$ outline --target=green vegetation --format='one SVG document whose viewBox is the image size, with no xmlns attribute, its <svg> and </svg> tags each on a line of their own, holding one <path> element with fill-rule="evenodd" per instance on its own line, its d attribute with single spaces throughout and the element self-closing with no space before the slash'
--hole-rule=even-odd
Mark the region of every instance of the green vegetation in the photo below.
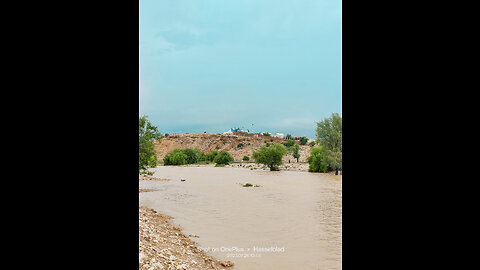
<svg viewBox="0 0 480 270">
<path fill-rule="evenodd" d="M 296 143 L 292 149 L 293 151 L 293 157 L 297 159 L 297 164 L 299 161 L 300 154 L 299 152 L 300 146 L 297 144 Z"/>
<path fill-rule="evenodd" d="M 153 167 L 157 166 L 158 162 L 155 153 L 153 142 L 162 138 L 162 134 L 158 131 L 157 127 L 153 126 L 147 119 L 147 115 L 139 118 L 139 174 L 147 173 L 145 172 L 149 167 Z"/>
<path fill-rule="evenodd" d="M 331 117 L 325 119 L 317 123 L 317 127 L 316 132 L 317 140 L 322 147 L 323 145 L 323 157 L 322 162 L 328 165 L 328 169 L 332 169 L 336 171 L 335 175 L 338 175 L 338 171 L 342 169 L 342 119 L 338 113 L 332 113 Z"/>
<path fill-rule="evenodd" d="M 187 160 L 188 156 L 180 149 L 177 149 L 171 152 L 166 155 L 165 156 L 163 160 L 165 166 L 174 165 L 182 165 L 187 164 Z"/>
<path fill-rule="evenodd" d="M 295 144 L 294 140 L 289 140 L 286 142 L 282 144 L 284 145 L 288 148 L 293 146 Z"/>
<path fill-rule="evenodd" d="M 220 164 L 223 165 L 228 165 L 229 163 L 234 161 L 233 157 L 227 152 L 226 151 L 222 151 L 216 155 L 213 161 L 218 165 Z"/>
<path fill-rule="evenodd" d="M 268 147 L 262 146 L 258 151 L 254 151 L 253 154 L 253 158 L 255 159 L 256 163 L 260 163 L 265 165 L 269 167 L 271 171 L 277 171 L 279 170 L 278 166 L 282 164 L 282 158 L 287 152 L 287 151 L 284 145 L 277 143 L 273 143 L 272 147 Z"/>
<path fill-rule="evenodd" d="M 216 156 L 217 154 L 218 156 L 218 151 L 212 150 L 212 151 L 206 154 L 205 155 L 205 160 L 208 161 L 213 162 L 213 161 Z"/>
<path fill-rule="evenodd" d="M 311 154 L 307 159 L 307 160 L 309 164 L 309 171 L 312 172 L 321 172 L 325 173 L 328 172 L 328 164 L 326 163 L 325 156 L 325 151 L 323 147 L 322 146 L 318 146 L 313 148 L 312 147 Z"/>
<path fill-rule="evenodd" d="M 201 150 L 194 148 L 196 149 L 176 149 L 173 151 L 167 154 L 164 158 L 164 165 L 167 166 L 172 165 L 176 165 L 193 164 L 201 162 L 206 161 L 206 156 Z"/>
<path fill-rule="evenodd" d="M 247 161 L 251 160 L 250 159 L 248 156 L 244 156 L 242 159 L 242 160 Z"/>
<path fill-rule="evenodd" d="M 300 143 L 301 145 L 305 145 L 308 141 L 309 140 L 305 137 L 301 137 L 300 139 Z"/>
</svg>

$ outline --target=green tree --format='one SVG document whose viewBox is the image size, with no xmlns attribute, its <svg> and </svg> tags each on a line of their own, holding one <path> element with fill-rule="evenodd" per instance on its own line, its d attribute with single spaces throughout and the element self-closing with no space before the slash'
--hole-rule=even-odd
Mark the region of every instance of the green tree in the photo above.
<svg viewBox="0 0 480 270">
<path fill-rule="evenodd" d="M 175 149 L 175 150 L 171 152 L 166 155 L 165 156 L 163 160 L 164 160 L 164 165 L 168 166 L 169 165 L 182 165 L 187 164 L 187 160 L 188 156 L 180 149 Z"/>
<path fill-rule="evenodd" d="M 338 175 L 338 170 L 342 168 L 342 120 L 341 116 L 337 113 L 332 113 L 331 117 L 325 119 L 317 123 L 316 136 L 319 143 L 324 147 L 326 151 L 325 157 L 325 162 L 327 162 L 329 167 L 336 170 L 336 175 Z"/>
<path fill-rule="evenodd" d="M 282 164 L 282 158 L 287 152 L 287 151 L 284 145 L 277 143 L 273 143 L 271 147 L 262 146 L 258 151 L 254 151 L 253 154 L 253 159 L 254 157 L 256 163 L 260 163 L 265 165 L 269 167 L 271 171 L 277 171 L 279 170 L 278 166 Z"/>
<path fill-rule="evenodd" d="M 300 139 L 300 143 L 301 145 L 305 145 L 308 141 L 309 140 L 305 137 L 301 137 Z"/>
<path fill-rule="evenodd" d="M 299 154 L 300 146 L 297 144 L 296 143 L 292 149 L 293 151 L 293 157 L 297 159 L 297 163 L 299 162 L 300 152 Z"/>
<path fill-rule="evenodd" d="M 283 143 L 286 147 L 291 147 L 295 144 L 294 140 L 288 140 L 287 142 Z"/>
<path fill-rule="evenodd" d="M 143 116 L 139 118 L 139 173 L 145 173 L 148 168 L 157 166 L 158 163 L 155 152 L 153 142 L 162 138 L 162 134 L 158 131 L 157 127 L 153 126 L 147 118 L 147 116 Z"/>
<path fill-rule="evenodd" d="M 318 147 L 313 147 L 311 150 L 311 154 L 307 159 L 307 160 L 309 164 L 309 171 L 312 172 L 321 172 L 325 173 L 328 172 L 328 165 L 326 161 L 326 155 L 324 147 L 320 146 L 316 146 Z"/>
<path fill-rule="evenodd" d="M 325 155 L 325 161 L 328 165 L 330 168 L 335 169 L 336 173 L 337 176 L 338 174 L 338 170 L 342 170 L 342 152 L 336 151 L 326 150 Z"/>
<path fill-rule="evenodd" d="M 215 156 L 214 161 L 217 164 L 225 165 L 229 164 L 229 163 L 234 161 L 234 159 L 229 153 L 225 151 L 222 151 L 218 153 L 219 154 Z"/>
<path fill-rule="evenodd" d="M 212 162 L 213 162 L 213 161 L 216 156 L 217 154 L 218 156 L 218 151 L 213 150 L 213 151 L 210 152 L 205 155 L 205 160 Z"/>
</svg>

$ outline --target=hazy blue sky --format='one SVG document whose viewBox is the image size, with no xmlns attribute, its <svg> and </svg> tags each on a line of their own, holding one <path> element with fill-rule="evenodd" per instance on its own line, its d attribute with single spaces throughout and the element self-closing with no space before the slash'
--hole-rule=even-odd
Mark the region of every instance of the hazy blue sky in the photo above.
<svg viewBox="0 0 480 270">
<path fill-rule="evenodd" d="M 147 115 L 162 133 L 224 132 L 233 127 L 245 127 L 256 132 L 267 131 L 314 138 L 315 122 L 329 116 L 333 111 L 341 114 L 342 106 L 341 64 L 341 0 L 302 0 L 298 1 L 262 0 L 140 0 L 140 115 Z"/>
</svg>

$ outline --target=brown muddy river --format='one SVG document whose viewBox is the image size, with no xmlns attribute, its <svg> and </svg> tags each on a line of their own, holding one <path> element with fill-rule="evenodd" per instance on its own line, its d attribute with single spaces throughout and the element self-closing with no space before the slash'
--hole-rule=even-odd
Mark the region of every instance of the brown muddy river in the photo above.
<svg viewBox="0 0 480 270">
<path fill-rule="evenodd" d="M 200 238 L 191 238 L 209 254 L 221 260 L 229 260 L 235 263 L 234 269 L 277 269 L 341 269 L 342 243 L 342 181 L 340 176 L 331 176 L 313 173 L 284 171 L 276 172 L 253 170 L 241 168 L 189 167 L 175 167 L 161 166 L 153 169 L 155 177 L 172 179 L 169 181 L 140 181 L 140 188 L 153 189 L 158 191 L 140 193 L 140 205 L 152 208 L 175 218 L 171 222 L 184 230 L 185 235 L 194 234 Z M 262 187 L 243 187 L 239 184 L 251 183 Z"/>
</svg>

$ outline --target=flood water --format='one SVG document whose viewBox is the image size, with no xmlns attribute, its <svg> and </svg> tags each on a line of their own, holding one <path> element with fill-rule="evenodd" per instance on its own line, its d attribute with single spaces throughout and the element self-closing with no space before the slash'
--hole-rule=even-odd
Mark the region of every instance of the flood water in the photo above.
<svg viewBox="0 0 480 270">
<path fill-rule="evenodd" d="M 171 222 L 184 230 L 185 235 L 194 234 L 200 238 L 191 238 L 201 247 L 207 249 L 207 253 L 221 260 L 229 260 L 235 263 L 234 270 L 251 269 L 341 269 L 342 243 L 342 181 L 340 176 L 333 176 L 304 172 L 282 171 L 278 172 L 262 171 L 239 168 L 191 167 L 177 167 L 161 166 L 152 170 L 155 177 L 172 179 L 169 181 L 140 181 L 140 188 L 156 189 L 158 191 L 140 193 L 140 205 L 152 208 L 159 212 L 174 217 Z M 239 184 L 251 183 L 262 187 L 243 187 Z"/>
</svg>

